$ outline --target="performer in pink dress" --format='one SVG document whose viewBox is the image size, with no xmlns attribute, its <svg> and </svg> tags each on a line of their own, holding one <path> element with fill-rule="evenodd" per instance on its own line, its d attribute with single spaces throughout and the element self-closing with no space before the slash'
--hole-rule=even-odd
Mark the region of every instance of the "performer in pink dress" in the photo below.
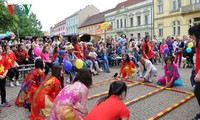
<svg viewBox="0 0 200 120">
<path fill-rule="evenodd" d="M 83 120 L 84 118 L 87 114 L 88 113 L 87 108 L 87 104 L 88 88 L 91 86 L 92 82 L 92 75 L 89 69 L 80 69 L 73 82 L 73 84 L 70 84 L 66 86 L 63 88 L 55 99 L 53 103 L 53 105 L 51 109 L 49 120 Z"/>
<path fill-rule="evenodd" d="M 179 74 L 177 65 L 174 63 L 173 64 L 173 59 L 169 57 L 168 56 L 165 60 L 164 71 L 165 75 L 159 78 L 158 82 L 163 85 L 168 86 L 166 87 L 171 87 L 175 84 L 173 83 L 180 78 L 180 75 Z"/>
</svg>

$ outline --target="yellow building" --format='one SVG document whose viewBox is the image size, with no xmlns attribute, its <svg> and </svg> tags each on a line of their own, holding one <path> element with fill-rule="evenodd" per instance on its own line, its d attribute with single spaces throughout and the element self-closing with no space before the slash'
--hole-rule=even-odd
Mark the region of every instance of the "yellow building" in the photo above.
<svg viewBox="0 0 200 120">
<path fill-rule="evenodd" d="M 168 36 L 170 36 L 177 37 L 175 36 L 181 37 L 184 35 L 188 35 L 188 29 L 192 26 L 196 24 L 200 24 L 200 0 L 154 0 L 154 33 L 157 37 L 158 39 L 165 38 Z"/>
</svg>

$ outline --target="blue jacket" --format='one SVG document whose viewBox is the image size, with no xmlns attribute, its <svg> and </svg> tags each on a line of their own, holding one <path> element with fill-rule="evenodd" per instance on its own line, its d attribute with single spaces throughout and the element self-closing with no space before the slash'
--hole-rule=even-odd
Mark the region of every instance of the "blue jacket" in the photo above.
<svg viewBox="0 0 200 120">
<path fill-rule="evenodd" d="M 57 56 L 53 63 L 53 66 L 61 65 L 63 63 L 63 59 L 61 59 L 58 57 Z"/>
<path fill-rule="evenodd" d="M 101 54 L 101 59 L 104 60 L 108 60 L 109 57 L 107 53 L 106 54 L 102 53 L 104 54 Z"/>
</svg>

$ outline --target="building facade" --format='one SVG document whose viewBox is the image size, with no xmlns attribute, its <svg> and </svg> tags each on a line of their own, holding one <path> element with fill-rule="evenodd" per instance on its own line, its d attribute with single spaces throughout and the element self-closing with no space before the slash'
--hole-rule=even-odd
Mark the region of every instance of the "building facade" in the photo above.
<svg viewBox="0 0 200 120">
<path fill-rule="evenodd" d="M 129 39 L 132 35 L 133 36 L 136 38 L 144 37 L 146 35 L 152 35 L 153 31 L 153 0 L 127 0 L 127 1 L 120 3 L 113 9 L 115 10 L 105 15 L 105 18 L 107 22 L 111 22 L 113 27 L 112 30 L 108 31 L 106 31 L 106 35 L 107 37 L 111 36 L 116 39 L 123 34 L 125 34 Z"/>
<path fill-rule="evenodd" d="M 85 20 L 79 27 L 79 34 L 89 34 L 95 36 L 97 36 L 96 39 L 99 38 L 103 38 L 104 40 L 105 36 L 105 30 L 102 30 L 98 29 L 100 24 L 104 23 L 105 21 L 105 14 L 112 11 L 112 9 L 108 10 L 103 12 L 101 12 L 90 17 Z M 94 38 L 95 40 L 95 37 Z"/>
<path fill-rule="evenodd" d="M 66 31 L 67 31 L 66 35 L 72 35 L 72 34 L 76 35 L 80 32 L 78 32 L 78 27 L 89 17 L 95 14 L 99 13 L 99 9 L 98 9 L 93 5 L 89 5 L 84 8 L 76 12 L 70 16 L 66 18 Z"/>
<path fill-rule="evenodd" d="M 200 0 L 154 0 L 154 29 L 155 35 L 157 35 L 159 39 L 164 38 L 165 38 L 168 36 L 178 37 L 182 37 L 184 35 L 188 35 L 188 29 L 192 26 L 196 24 L 200 24 Z"/>
<path fill-rule="evenodd" d="M 54 25 L 54 35 L 58 35 L 58 36 L 62 35 L 66 35 L 66 20 L 63 20 L 58 23 Z"/>
</svg>

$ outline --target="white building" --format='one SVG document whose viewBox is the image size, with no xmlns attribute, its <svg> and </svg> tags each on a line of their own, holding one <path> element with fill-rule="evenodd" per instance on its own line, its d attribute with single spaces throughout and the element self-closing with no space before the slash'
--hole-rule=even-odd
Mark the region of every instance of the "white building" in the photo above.
<svg viewBox="0 0 200 120">
<path fill-rule="evenodd" d="M 54 25 L 54 35 L 60 36 L 61 35 L 66 35 L 66 20 L 65 19 L 63 20 L 58 23 Z"/>
<path fill-rule="evenodd" d="M 112 12 L 108 13 L 105 15 L 106 21 L 111 22 L 113 26 L 112 30 L 106 32 L 106 37 L 111 36 L 116 39 L 123 34 L 125 34 L 129 39 L 132 34 L 135 38 L 145 37 L 144 36 L 148 34 L 152 36 L 153 36 L 153 0 L 127 0 L 124 2 L 120 3 L 116 6 Z"/>
<path fill-rule="evenodd" d="M 66 18 L 66 35 L 72 35 L 72 34 L 76 35 L 80 32 L 78 32 L 78 27 L 89 17 L 95 14 L 99 13 L 99 9 L 98 9 L 93 5 L 89 5 L 85 7 L 86 8 L 81 9 L 70 16 Z"/>
</svg>

